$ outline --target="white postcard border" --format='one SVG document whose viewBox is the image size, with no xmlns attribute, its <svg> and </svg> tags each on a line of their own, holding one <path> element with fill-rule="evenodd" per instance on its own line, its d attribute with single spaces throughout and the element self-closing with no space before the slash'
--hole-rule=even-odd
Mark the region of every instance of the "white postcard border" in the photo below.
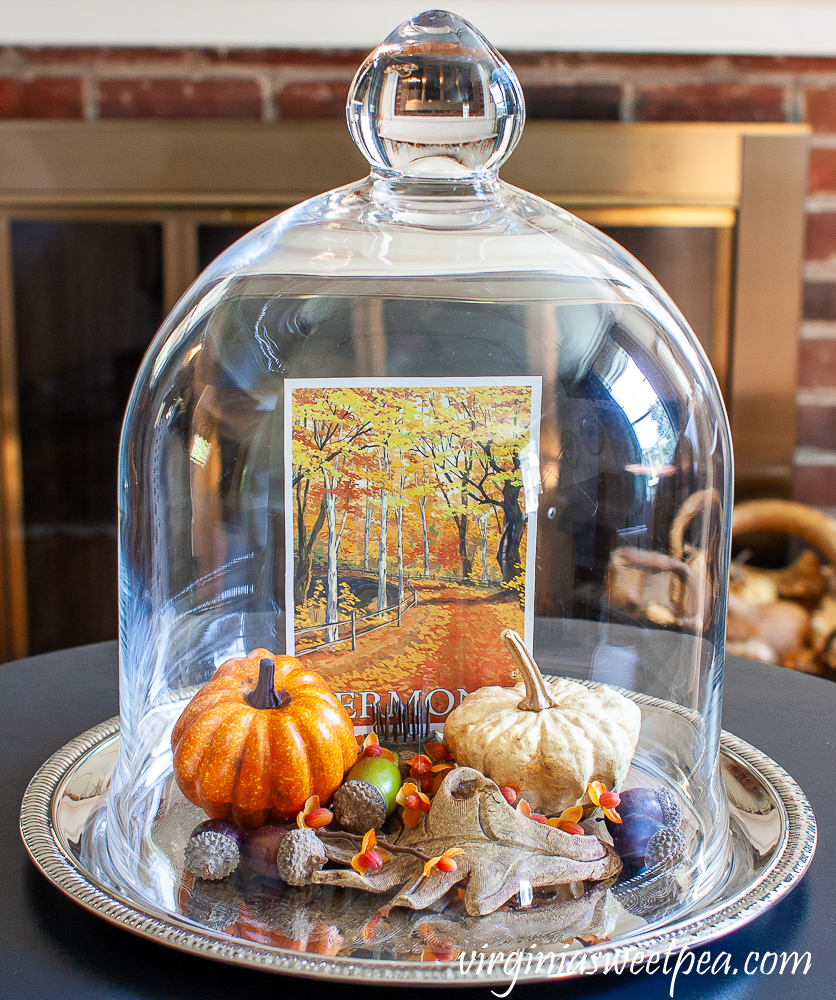
<svg viewBox="0 0 836 1000">
<path fill-rule="evenodd" d="M 518 376 L 505 378 L 497 377 L 443 378 L 293 378 L 284 380 L 284 471 L 285 493 L 285 616 L 286 650 L 288 655 L 295 655 L 295 602 L 294 598 L 295 552 L 293 496 L 292 436 L 293 394 L 294 389 L 347 388 L 408 388 L 425 386 L 429 388 L 467 388 L 473 386 L 523 386 L 531 388 L 530 443 L 535 455 L 539 457 L 542 384 L 542 376 Z M 537 505 L 529 511 L 526 495 L 526 515 L 528 534 L 526 545 L 524 626 L 524 640 L 529 649 L 533 649 L 534 629 L 534 596 L 536 557 Z"/>
</svg>

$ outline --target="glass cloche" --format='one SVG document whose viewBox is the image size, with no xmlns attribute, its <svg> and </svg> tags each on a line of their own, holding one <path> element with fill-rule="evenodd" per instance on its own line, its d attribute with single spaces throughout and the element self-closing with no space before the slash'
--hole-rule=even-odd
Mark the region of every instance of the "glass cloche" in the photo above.
<svg viewBox="0 0 836 1000">
<path fill-rule="evenodd" d="M 107 805 L 107 864 L 126 894 L 242 938 L 334 954 L 418 959 L 428 913 L 478 940 L 544 906 L 541 941 L 617 939 L 621 928 L 669 920 L 711 897 L 730 870 L 729 814 L 718 766 L 732 471 L 729 429 L 715 376 L 682 315 L 649 273 L 611 239 L 554 205 L 502 182 L 496 172 L 513 151 L 525 122 L 522 92 L 511 67 L 472 26 L 449 12 L 429 11 L 402 24 L 366 59 L 350 91 L 347 125 L 372 166 L 369 177 L 295 206 L 242 238 L 199 277 L 161 329 L 141 366 L 125 418 L 120 463 L 121 750 Z M 309 947 L 312 931 L 338 910 L 357 919 Z"/>
</svg>

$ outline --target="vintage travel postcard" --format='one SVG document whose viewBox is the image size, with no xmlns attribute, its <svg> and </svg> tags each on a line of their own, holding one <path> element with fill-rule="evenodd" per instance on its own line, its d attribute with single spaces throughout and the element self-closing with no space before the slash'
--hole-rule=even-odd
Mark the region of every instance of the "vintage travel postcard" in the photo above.
<svg viewBox="0 0 836 1000">
<path fill-rule="evenodd" d="M 485 684 L 515 684 L 515 672 L 499 638 L 502 628 L 513 627 L 532 643 L 541 381 L 539 376 L 510 379 L 287 379 L 284 384 L 287 648 L 327 679 L 358 724 L 369 725 L 372 705 L 423 700 L 436 722 L 442 721 L 466 693 Z"/>
</svg>

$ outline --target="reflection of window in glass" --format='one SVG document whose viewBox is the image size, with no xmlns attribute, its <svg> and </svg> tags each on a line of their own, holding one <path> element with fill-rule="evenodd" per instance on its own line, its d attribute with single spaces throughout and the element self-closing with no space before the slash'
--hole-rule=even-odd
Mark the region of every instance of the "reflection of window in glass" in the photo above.
<svg viewBox="0 0 836 1000">
<path fill-rule="evenodd" d="M 399 115 L 433 115 L 463 117 L 481 116 L 483 112 L 483 99 L 481 82 L 476 66 L 439 63 L 422 67 L 410 66 L 411 72 L 401 78 L 397 86 L 395 113 Z"/>
<path fill-rule="evenodd" d="M 646 476 L 649 498 L 661 475 L 665 474 L 672 459 L 675 447 L 675 435 L 669 415 L 657 393 L 632 359 L 624 354 L 618 361 L 604 380 L 613 399 L 622 410 L 633 428 L 641 455 L 641 463 L 627 467 L 627 471 Z"/>
</svg>

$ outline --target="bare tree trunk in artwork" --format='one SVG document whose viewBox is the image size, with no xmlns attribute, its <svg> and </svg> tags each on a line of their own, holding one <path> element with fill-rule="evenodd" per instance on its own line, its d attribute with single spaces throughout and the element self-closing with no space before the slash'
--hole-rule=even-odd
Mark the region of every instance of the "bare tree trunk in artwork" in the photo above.
<svg viewBox="0 0 836 1000">
<path fill-rule="evenodd" d="M 509 478 L 503 485 L 503 498 L 502 507 L 505 523 L 496 558 L 506 584 L 522 572 L 520 550 L 522 537 L 526 527 L 526 522 L 519 499 L 522 487 Z"/>
<path fill-rule="evenodd" d="M 488 521 L 489 515 L 480 516 L 479 521 L 482 545 L 482 572 L 481 583 L 488 584 L 487 561 L 487 551 Z"/>
<path fill-rule="evenodd" d="M 329 471 L 323 470 L 325 485 L 325 500 L 327 531 L 326 607 L 326 624 L 338 622 L 338 584 L 337 563 L 339 540 L 336 519 L 336 497 L 332 488 L 332 481 Z M 326 629 L 326 642 L 336 642 L 338 638 L 338 628 L 334 626 Z"/>
<path fill-rule="evenodd" d="M 459 540 L 459 554 L 462 565 L 462 582 L 467 582 L 470 578 L 472 570 L 473 559 L 469 549 L 468 530 L 468 512 L 453 517 L 458 530 Z"/>
<path fill-rule="evenodd" d="M 403 602 L 405 593 L 404 584 L 403 536 L 403 506 L 400 502 L 396 508 L 397 542 L 398 593 L 398 600 L 399 604 Z"/>
<path fill-rule="evenodd" d="M 430 574 L 429 557 L 429 552 L 428 533 L 426 513 L 426 496 L 419 497 L 419 504 L 423 533 L 424 576 L 428 578 Z"/>
<path fill-rule="evenodd" d="M 378 591 L 377 612 L 382 611 L 387 605 L 387 593 L 386 589 L 387 577 L 388 495 L 386 489 L 381 489 L 381 500 L 380 533 L 378 552 Z"/>
<path fill-rule="evenodd" d="M 365 507 L 364 543 L 363 556 L 363 568 L 364 572 L 369 572 L 369 564 L 370 542 L 372 523 L 372 502 L 370 497 L 367 497 Z"/>
<path fill-rule="evenodd" d="M 313 551 L 314 545 L 325 522 L 325 507 L 323 498 L 312 528 L 308 532 L 305 521 L 309 483 L 299 481 L 296 486 L 296 512 L 297 540 L 296 544 L 297 562 L 294 580 L 294 602 L 297 607 L 301 607 L 308 599 L 311 584 L 313 567 Z"/>
</svg>

